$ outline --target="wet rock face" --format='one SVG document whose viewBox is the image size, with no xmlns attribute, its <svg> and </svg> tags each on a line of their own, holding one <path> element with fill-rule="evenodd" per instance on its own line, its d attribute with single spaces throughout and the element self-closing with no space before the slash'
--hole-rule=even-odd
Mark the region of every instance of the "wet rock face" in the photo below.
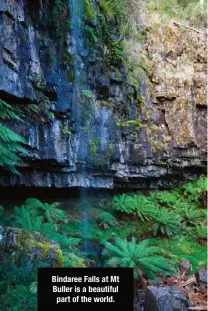
<svg viewBox="0 0 208 311">
<path fill-rule="evenodd" d="M 78 186 L 101 188 L 127 187 L 140 188 L 169 187 L 185 179 L 192 179 L 198 174 L 205 172 L 206 150 L 205 143 L 206 125 L 204 69 L 205 67 L 204 36 L 196 33 L 183 32 L 174 25 L 167 32 L 160 30 L 159 37 L 154 29 L 148 29 L 147 46 L 147 53 L 152 56 L 153 65 L 149 73 L 152 85 L 149 91 L 144 82 L 138 90 L 127 83 L 125 69 L 120 65 L 114 65 L 114 69 L 104 68 L 101 61 L 88 57 L 92 51 L 85 49 L 77 62 L 81 67 L 86 65 L 88 77 L 89 87 L 94 95 L 86 102 L 79 105 L 73 100 L 75 87 L 73 61 L 73 38 L 68 30 L 63 36 L 55 35 L 47 16 L 47 0 L 42 7 L 36 3 L 34 6 L 31 1 L 10 0 L 0 2 L 0 98 L 13 105 L 17 105 L 23 109 L 25 115 L 24 122 L 12 122 L 11 128 L 26 138 L 29 144 L 28 152 L 21 170 L 22 176 L 12 176 L 6 173 L 1 173 L 0 186 L 24 185 L 28 187 L 74 187 Z M 31 108 L 35 104 L 40 108 L 40 114 L 35 113 Z M 69 14 L 65 11 L 65 19 L 69 18 Z M 31 14 L 32 9 L 35 16 L 35 22 Z M 171 42 L 167 41 L 171 36 Z"/>
<path fill-rule="evenodd" d="M 62 254 L 60 248 L 58 244 L 54 242 L 49 240 L 38 233 L 33 232 L 33 233 L 28 232 L 21 229 L 12 228 L 8 227 L 0 226 L 0 261 L 9 256 L 13 257 L 17 262 L 21 257 L 27 258 L 30 264 L 40 261 L 46 262 L 53 266 L 61 266 L 62 262 Z"/>
<path fill-rule="evenodd" d="M 171 286 L 167 287 L 161 287 L 149 286 L 146 292 L 145 297 L 144 311 L 188 311 L 188 308 L 192 306 L 190 302 L 187 299 L 182 291 L 176 287 Z"/>
</svg>

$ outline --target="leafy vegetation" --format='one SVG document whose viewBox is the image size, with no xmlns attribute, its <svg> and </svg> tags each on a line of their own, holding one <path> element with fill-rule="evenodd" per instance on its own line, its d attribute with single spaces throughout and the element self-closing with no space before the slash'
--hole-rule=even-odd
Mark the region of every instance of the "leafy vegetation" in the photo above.
<svg viewBox="0 0 208 311">
<path fill-rule="evenodd" d="M 148 0 L 147 6 L 148 5 L 148 10 L 153 10 L 160 14 L 165 16 L 168 18 L 175 19 L 197 27 L 206 27 L 207 23 L 207 3 L 205 0 L 203 5 L 201 5 L 199 0 L 189 0 L 191 1 L 186 0 L 180 1 L 182 0 L 172 0 L 168 1 L 164 0 L 155 1 L 151 0 Z"/>
<path fill-rule="evenodd" d="M 71 209 L 67 212 L 63 210 L 61 204 L 56 202 L 51 204 L 43 202 L 33 198 L 27 199 L 23 205 L 15 208 L 10 213 L 4 214 L 6 210 L 1 207 L 1 219 L 4 224 L 17 227 L 32 232 L 38 232 L 50 239 L 60 244 L 63 258 L 63 267 L 86 267 L 88 260 L 95 260 L 96 265 L 116 267 L 133 267 L 136 284 L 146 286 L 145 278 L 155 279 L 162 274 L 167 275 L 176 273 L 177 266 L 184 258 L 192 263 L 191 274 L 206 265 L 206 223 L 202 197 L 206 188 L 206 179 L 201 179 L 169 191 L 153 192 L 147 195 L 137 193 L 116 195 L 113 199 L 103 199 L 103 203 L 94 201 L 94 203 L 86 202 L 89 208 L 88 233 L 84 235 L 84 239 L 90 241 L 95 245 L 93 249 L 86 252 L 83 251 L 83 221 L 81 217 L 82 204 L 74 207 L 74 215 Z M 4 263 L 0 270 L 0 278 L 2 271 L 6 271 L 0 283 L 0 288 L 3 310 L 10 310 L 15 305 L 14 310 L 36 310 L 36 297 L 37 281 L 34 272 L 41 263 L 36 262 L 33 269 L 27 270 L 27 265 L 21 263 L 21 257 L 19 262 L 14 262 L 11 256 L 9 261 Z M 198 202 L 194 197 L 197 192 Z M 11 274 L 12 278 L 4 279 Z M 158 237 L 152 236 L 154 232 Z M 21 292 L 25 295 L 17 294 Z"/>
<path fill-rule="evenodd" d="M 109 228 L 114 225 L 116 225 L 116 219 L 111 213 L 107 212 L 103 212 L 99 217 L 99 222 L 100 226 L 101 226 L 105 229 Z"/>
<path fill-rule="evenodd" d="M 177 210 L 179 214 L 180 214 L 182 218 L 182 222 L 184 226 L 193 225 L 195 225 L 199 223 L 204 219 L 202 211 L 198 210 L 193 207 L 187 207 L 180 210 L 179 209 Z"/>
<path fill-rule="evenodd" d="M 35 263 L 32 269 L 28 263 L 27 258 L 22 258 L 19 263 L 14 263 L 11 258 L 5 258 L 0 266 L 0 293 L 1 301 L 0 310 L 3 311 L 12 311 L 10 310 L 18 311 L 22 310 L 27 311 L 33 311 L 37 310 L 37 298 L 36 291 L 34 291 L 34 284 L 37 280 L 37 267 L 44 266 L 40 263 Z M 33 283 L 33 288 L 31 286 Z"/>
<path fill-rule="evenodd" d="M 161 239 L 155 238 L 150 240 L 151 245 L 163 248 L 165 254 L 169 254 L 172 259 L 176 264 L 176 265 L 182 261 L 183 260 L 188 260 L 191 262 L 192 266 L 190 273 L 191 274 L 192 274 L 197 271 L 197 270 L 202 269 L 206 266 L 207 260 L 207 254 L 206 247 L 201 245 L 197 243 L 193 237 L 186 236 L 180 234 L 173 237 L 169 237 L 168 239 Z"/>
<path fill-rule="evenodd" d="M 114 203 L 115 209 L 119 210 L 120 211 L 125 213 L 130 214 L 134 213 L 136 211 L 136 207 L 134 199 L 132 197 L 125 194 L 120 194 L 122 195 L 115 196 L 114 199 Z"/>
<path fill-rule="evenodd" d="M 26 152 L 25 145 L 26 147 L 26 142 L 24 138 L 16 133 L 9 129 L 5 122 L 9 120 L 14 120 L 21 121 L 20 117 L 18 115 L 11 105 L 7 104 L 7 103 L 0 99 L 0 166 L 9 170 L 13 173 L 17 174 L 19 173 L 16 168 L 17 165 L 21 162 L 20 158 L 20 154 L 25 154 Z"/>
<path fill-rule="evenodd" d="M 181 220 L 181 218 L 176 214 L 172 211 L 170 211 L 164 208 L 163 208 L 159 210 L 158 211 L 154 217 L 153 231 L 156 236 L 159 233 L 165 234 L 169 236 L 176 234 L 179 228 Z"/>
<path fill-rule="evenodd" d="M 125 239 L 117 238 L 114 243 L 106 243 L 105 246 L 109 253 L 110 258 L 107 262 L 108 265 L 112 267 L 130 267 L 136 269 L 134 274 L 137 279 L 138 276 L 144 287 L 143 275 L 151 279 L 156 279 L 156 274 L 170 274 L 176 272 L 171 266 L 170 260 L 169 260 L 161 255 L 162 251 L 159 247 L 154 247 L 149 245 L 149 241 L 145 240 L 139 243 L 136 242 L 135 237 L 129 242 Z"/>
</svg>

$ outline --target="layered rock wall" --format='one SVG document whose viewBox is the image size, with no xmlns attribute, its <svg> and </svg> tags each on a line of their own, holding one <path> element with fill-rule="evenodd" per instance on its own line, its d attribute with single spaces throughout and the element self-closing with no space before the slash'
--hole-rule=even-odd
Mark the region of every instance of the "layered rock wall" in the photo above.
<svg viewBox="0 0 208 311">
<path fill-rule="evenodd" d="M 142 51 L 138 58 L 143 57 L 147 78 L 136 86 L 128 82 L 126 69 L 121 63 L 105 65 L 100 56 L 100 47 L 86 48 L 80 56 L 80 67 L 86 66 L 90 91 L 85 90 L 79 104 L 72 99 L 75 86 L 73 60 L 75 56 L 73 49 L 73 37 L 66 23 L 61 26 L 62 32 L 57 33 L 52 20 L 48 18 L 51 8 L 47 1 L 44 5 L 24 0 L 10 0 L 0 2 L 0 98 L 9 103 L 20 108 L 24 114 L 24 122 L 11 122 L 10 127 L 28 140 L 28 153 L 24 158 L 20 177 L 6 172 L 1 172 L 1 186 L 9 186 L 24 185 L 28 187 L 87 187 L 104 188 L 123 187 L 140 188 L 167 187 L 205 172 L 206 164 L 206 121 L 205 90 L 206 64 L 205 38 L 204 34 L 185 29 L 170 23 L 165 27 L 146 25 L 145 43 L 141 43 Z M 64 14 L 66 21 L 70 23 L 70 9 L 66 6 Z M 36 114 L 36 105 L 40 110 Z M 78 113 L 82 118 L 77 117 Z"/>
</svg>

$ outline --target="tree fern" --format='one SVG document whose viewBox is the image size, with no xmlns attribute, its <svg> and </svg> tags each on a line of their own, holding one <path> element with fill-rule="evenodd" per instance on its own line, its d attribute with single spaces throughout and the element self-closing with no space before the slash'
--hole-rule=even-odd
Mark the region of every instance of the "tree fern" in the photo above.
<svg viewBox="0 0 208 311">
<path fill-rule="evenodd" d="M 142 221 L 149 220 L 155 215 L 157 208 L 154 204 L 154 203 L 147 199 L 149 198 L 143 195 L 134 195 L 133 197 L 134 203 L 136 207 L 136 211 L 138 216 Z"/>
<path fill-rule="evenodd" d="M 178 191 L 177 190 L 174 190 L 170 191 L 162 191 L 155 193 L 151 193 L 151 196 L 153 200 L 154 200 L 161 205 L 166 205 L 164 206 L 172 207 L 174 205 L 175 201 L 179 199 L 180 197 L 180 195 Z"/>
<path fill-rule="evenodd" d="M 189 201 L 190 202 L 199 204 L 200 200 L 202 197 L 204 192 L 207 191 L 207 178 L 201 178 L 193 182 L 187 183 L 187 184 L 183 186 L 184 195 L 186 196 Z"/>
<path fill-rule="evenodd" d="M 176 234 L 180 225 L 181 219 L 177 214 L 172 211 L 168 211 L 170 210 L 163 208 L 158 210 L 155 216 L 154 214 L 154 218 L 153 231 L 156 236 L 159 233 L 165 234 L 169 236 Z"/>
<path fill-rule="evenodd" d="M 195 205 L 191 204 L 190 203 L 187 199 L 183 198 L 183 199 L 176 200 L 174 204 L 172 206 L 173 210 L 174 208 L 176 212 L 180 214 L 183 209 L 194 208 L 194 206 Z"/>
<path fill-rule="evenodd" d="M 115 209 L 122 212 L 129 214 L 131 214 L 135 212 L 137 207 L 136 208 L 135 200 L 131 196 L 124 194 L 119 195 L 115 196 L 113 201 Z"/>
<path fill-rule="evenodd" d="M 202 211 L 196 209 L 192 207 L 188 207 L 184 208 L 176 211 L 180 214 L 182 218 L 182 222 L 184 226 L 184 227 L 188 225 L 195 225 L 200 222 L 204 219 Z"/>
<path fill-rule="evenodd" d="M 41 232 L 41 230 L 43 223 L 43 217 L 40 216 L 32 217 L 29 210 L 27 210 L 25 206 L 21 206 L 20 208 L 16 207 L 13 214 L 10 215 L 10 221 L 12 221 L 12 226 L 17 226 L 15 227 L 21 228 L 28 231 L 34 231 Z"/>
<path fill-rule="evenodd" d="M 161 248 L 155 247 L 149 245 L 149 240 L 145 240 L 137 244 L 134 237 L 129 243 L 126 239 L 117 238 L 114 244 L 107 242 L 105 245 L 106 250 L 111 258 L 107 261 L 107 265 L 114 267 L 130 267 L 134 268 L 134 274 L 135 278 L 139 278 L 143 286 L 144 286 L 143 274 L 147 277 L 153 279 L 157 279 L 156 274 L 168 274 L 176 272 L 170 265 L 170 261 L 162 256 L 161 253 L 162 252 Z"/>
<path fill-rule="evenodd" d="M 26 208 L 27 208 L 34 214 L 39 214 L 43 216 L 47 222 L 51 223 L 60 222 L 65 222 L 66 220 L 66 215 L 65 211 L 59 208 L 61 204 L 60 202 L 55 202 L 51 204 L 47 203 L 43 203 L 37 199 L 33 198 L 29 198 L 31 199 L 27 199 L 24 204 Z"/>
<path fill-rule="evenodd" d="M 20 163 L 19 153 L 26 153 L 26 149 L 25 148 L 26 142 L 24 138 L 11 130 L 4 124 L 2 122 L 12 119 L 17 120 L 21 120 L 12 107 L 8 104 L 1 100 L 0 101 L 0 155 L 0 166 L 8 169 L 13 173 L 17 174 L 19 173 L 15 167 L 16 166 Z"/>
</svg>

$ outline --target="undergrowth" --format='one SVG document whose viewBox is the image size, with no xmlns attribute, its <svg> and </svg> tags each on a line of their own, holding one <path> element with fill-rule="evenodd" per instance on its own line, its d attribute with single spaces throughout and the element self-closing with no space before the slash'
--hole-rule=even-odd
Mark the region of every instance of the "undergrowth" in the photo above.
<svg viewBox="0 0 208 311">
<path fill-rule="evenodd" d="M 157 274 L 176 274 L 179 263 L 185 259 L 190 261 L 192 266 L 190 271 L 190 275 L 206 266 L 206 215 L 203 197 L 207 187 L 207 181 L 204 177 L 197 180 L 168 191 L 155 191 L 146 195 L 138 193 L 117 195 L 111 198 L 92 201 L 88 201 L 89 217 L 87 234 L 83 231 L 82 204 L 76 205 L 67 212 L 62 207 L 61 203 L 43 203 L 36 199 L 29 199 L 20 207 L 16 206 L 12 212 L 6 214 L 1 206 L 0 218 L 2 223 L 8 226 L 14 226 L 31 232 L 36 231 L 60 244 L 63 257 L 63 265 L 67 267 L 86 267 L 90 259 L 97 266 L 130 266 L 135 268 L 135 278 L 139 279 L 140 284 L 144 285 L 144 277 L 157 278 Z M 18 262 L 14 262 L 11 257 L 1 265 L 0 276 L 4 272 L 0 286 L 1 299 L 4 310 L 11 310 L 12 305 L 18 306 L 15 310 L 36 310 L 35 285 L 37 281 L 34 272 L 41 263 L 36 263 L 27 270 L 27 264 L 22 264 L 21 255 Z M 92 245 L 87 252 L 83 248 L 84 241 L 88 241 L 88 245 Z M 20 298 L 19 292 L 25 293 Z M 149 269 L 149 264 L 154 270 Z M 9 281 L 8 275 L 12 275 Z"/>
<path fill-rule="evenodd" d="M 154 11 L 158 13 L 161 16 L 165 16 L 170 19 L 174 19 L 195 27 L 201 28 L 202 27 L 206 27 L 207 25 L 207 1 L 204 1 L 204 5 L 200 5 L 200 1 L 198 0 L 169 0 L 171 1 L 162 0 L 156 1 L 152 0 L 148 0 L 147 5 L 147 6 L 150 11 Z"/>
</svg>

